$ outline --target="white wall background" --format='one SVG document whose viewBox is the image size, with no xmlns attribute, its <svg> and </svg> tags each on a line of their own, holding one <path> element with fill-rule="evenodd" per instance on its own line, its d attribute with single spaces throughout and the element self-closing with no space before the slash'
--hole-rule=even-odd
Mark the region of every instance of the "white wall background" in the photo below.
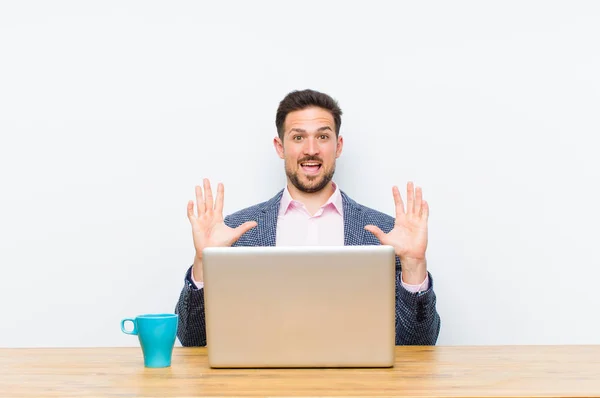
<svg viewBox="0 0 600 398">
<path fill-rule="evenodd" d="M 600 2 L 590 1 L 285 2 L 47 1 L 0 2 L 0 346 L 127 346 L 139 343 L 119 330 L 120 318 L 147 312 L 172 312 L 194 253 L 185 205 L 204 176 L 226 184 L 226 214 L 267 199 L 284 186 L 283 164 L 273 150 L 275 107 L 289 90 L 309 88 L 325 91 L 338 99 L 345 114 L 341 125 L 346 144 L 334 180 L 360 203 L 393 214 L 392 185 L 413 180 L 422 187 L 431 207 L 429 265 L 434 276 L 442 324 L 439 345 L 510 344 L 600 344 L 599 286 L 600 162 L 597 157 L 600 126 Z"/>
</svg>

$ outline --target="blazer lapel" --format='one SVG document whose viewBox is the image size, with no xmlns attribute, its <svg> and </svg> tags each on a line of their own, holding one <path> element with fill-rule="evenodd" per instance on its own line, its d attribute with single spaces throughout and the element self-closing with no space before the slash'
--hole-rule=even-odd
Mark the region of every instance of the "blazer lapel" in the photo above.
<svg viewBox="0 0 600 398">
<path fill-rule="evenodd" d="M 277 221 L 280 201 L 282 196 L 283 190 L 282 190 L 271 199 L 265 203 L 258 216 L 257 224 L 258 240 L 258 246 L 275 246 L 276 242 L 276 235 Z"/>
<path fill-rule="evenodd" d="M 361 245 L 366 231 L 364 228 L 364 214 L 359 206 L 343 192 L 341 192 L 342 196 L 343 208 L 344 230 L 344 245 L 350 246 L 355 245 Z"/>
<path fill-rule="evenodd" d="M 364 214 L 360 206 L 342 191 L 343 214 L 344 224 L 344 245 L 352 246 L 353 245 L 363 245 L 365 231 L 364 228 Z M 280 201 L 283 193 L 282 189 L 278 194 L 264 204 L 261 209 L 257 220 L 258 224 L 256 228 L 258 237 L 257 246 L 276 246 L 276 230 Z"/>
</svg>

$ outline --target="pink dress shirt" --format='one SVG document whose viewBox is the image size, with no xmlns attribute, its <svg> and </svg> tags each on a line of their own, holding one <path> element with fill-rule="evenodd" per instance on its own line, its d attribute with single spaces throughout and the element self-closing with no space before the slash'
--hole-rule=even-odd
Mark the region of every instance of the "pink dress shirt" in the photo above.
<svg viewBox="0 0 600 398">
<path fill-rule="evenodd" d="M 339 189 L 334 182 L 335 191 L 328 200 L 312 217 L 303 203 L 292 199 L 287 186 L 281 198 L 276 231 L 276 246 L 337 246 L 344 245 L 344 230 L 342 197 Z M 402 286 L 409 291 L 416 292 L 427 290 L 429 286 L 428 275 L 420 285 L 412 285 L 402 282 Z M 192 272 L 192 279 L 199 289 L 203 287 L 203 283 L 195 280 Z"/>
</svg>

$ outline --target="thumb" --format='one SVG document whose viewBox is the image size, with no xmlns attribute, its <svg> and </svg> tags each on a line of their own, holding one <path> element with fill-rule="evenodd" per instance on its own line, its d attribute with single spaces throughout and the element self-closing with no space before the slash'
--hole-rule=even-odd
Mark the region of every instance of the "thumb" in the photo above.
<svg viewBox="0 0 600 398">
<path fill-rule="evenodd" d="M 368 225 L 364 227 L 365 229 L 366 230 L 370 232 L 383 244 L 386 239 L 386 235 L 379 227 L 372 225 Z"/>
<path fill-rule="evenodd" d="M 251 229 L 257 226 L 257 222 L 255 221 L 248 221 L 235 228 L 235 230 L 237 238 L 241 237 L 242 235 Z"/>
</svg>

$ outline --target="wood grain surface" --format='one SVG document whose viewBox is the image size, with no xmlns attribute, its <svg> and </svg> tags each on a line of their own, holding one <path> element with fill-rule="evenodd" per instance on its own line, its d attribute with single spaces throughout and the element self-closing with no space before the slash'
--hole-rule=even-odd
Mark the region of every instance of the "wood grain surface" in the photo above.
<svg viewBox="0 0 600 398">
<path fill-rule="evenodd" d="M 175 348 L 171 367 L 159 369 L 144 368 L 140 348 L 58 348 L 0 349 L 0 397 L 180 397 L 203 396 L 404 396 L 427 397 L 535 397 L 600 396 L 600 346 L 512 346 L 434 347 L 398 346 L 395 367 L 385 369 L 209 369 L 206 348 Z"/>
</svg>

